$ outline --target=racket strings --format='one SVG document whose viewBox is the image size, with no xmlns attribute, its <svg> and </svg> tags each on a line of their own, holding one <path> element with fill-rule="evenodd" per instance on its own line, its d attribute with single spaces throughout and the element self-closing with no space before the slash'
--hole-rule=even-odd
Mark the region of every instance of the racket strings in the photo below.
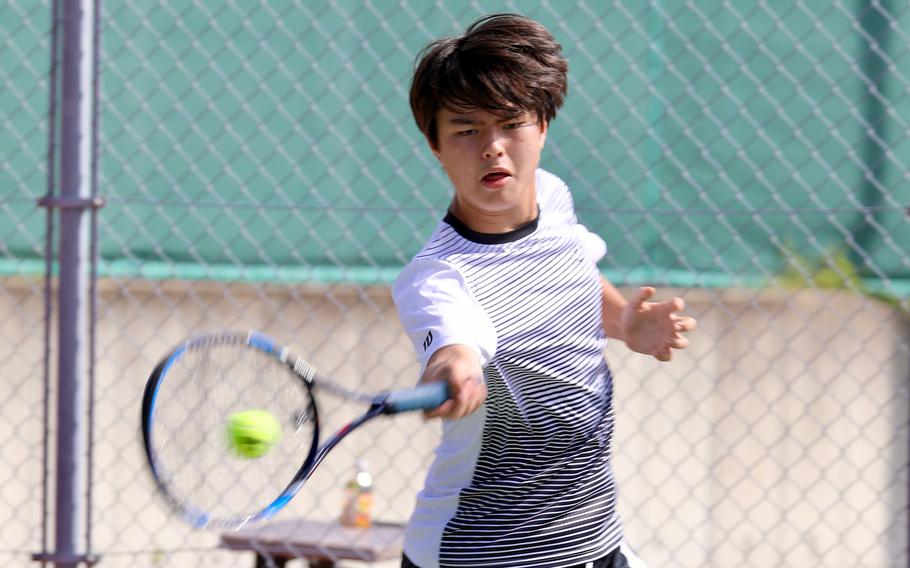
<svg viewBox="0 0 910 568">
<path fill-rule="evenodd" d="M 190 508 L 205 511 L 214 517 L 228 517 L 256 512 L 280 494 L 293 477 L 313 442 L 313 419 L 309 411 L 312 404 L 308 391 L 297 376 L 278 360 L 262 351 L 228 343 L 223 345 L 207 345 L 198 349 L 189 349 L 173 362 L 159 390 L 154 435 L 158 464 L 171 493 Z M 227 422 L 232 414 L 252 409 L 265 410 L 277 418 L 281 428 L 281 437 L 263 457 L 251 458 L 242 456 L 231 445 Z"/>
<path fill-rule="evenodd" d="M 325 392 L 339 398 L 364 403 L 371 403 L 376 399 L 376 394 L 365 391 L 361 389 L 355 389 L 344 387 L 332 381 L 320 377 L 316 382 L 313 387 L 317 392 Z"/>
</svg>

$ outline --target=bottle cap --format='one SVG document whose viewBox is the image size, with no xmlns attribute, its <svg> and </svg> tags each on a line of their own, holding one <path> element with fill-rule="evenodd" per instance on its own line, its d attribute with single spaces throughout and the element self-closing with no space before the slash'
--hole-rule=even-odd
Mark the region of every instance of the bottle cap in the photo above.
<svg viewBox="0 0 910 568">
<path fill-rule="evenodd" d="M 370 488 L 372 485 L 372 475 L 369 473 L 367 461 L 363 459 L 357 459 L 355 463 L 357 471 L 356 478 L 357 485 L 363 488 Z"/>
</svg>

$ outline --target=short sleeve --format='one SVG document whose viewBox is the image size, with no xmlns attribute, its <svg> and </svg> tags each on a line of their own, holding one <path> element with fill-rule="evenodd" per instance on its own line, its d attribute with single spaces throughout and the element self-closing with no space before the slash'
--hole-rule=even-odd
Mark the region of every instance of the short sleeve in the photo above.
<svg viewBox="0 0 910 568">
<path fill-rule="evenodd" d="M 428 259 L 422 259 L 411 262 L 400 274 L 392 288 L 392 294 L 401 322 L 415 349 L 422 373 L 433 353 L 443 346 L 455 344 L 467 345 L 476 351 L 483 367 L 494 357 L 496 349 L 496 336 L 495 329 L 488 316 L 470 292 L 464 279 L 458 270 L 445 262 Z"/>
<path fill-rule="evenodd" d="M 599 262 L 605 255 L 607 250 L 607 246 L 603 238 L 587 229 L 588 228 L 578 222 L 573 227 L 574 232 L 582 247 L 587 257 L 594 263 Z"/>
<path fill-rule="evenodd" d="M 565 182 L 553 174 L 542 169 L 537 169 L 537 177 L 538 199 L 541 208 L 553 218 L 555 223 L 570 227 L 586 255 L 594 263 L 599 262 L 606 254 L 607 246 L 603 238 L 592 232 L 585 226 L 579 223 L 576 216 L 571 192 Z"/>
</svg>

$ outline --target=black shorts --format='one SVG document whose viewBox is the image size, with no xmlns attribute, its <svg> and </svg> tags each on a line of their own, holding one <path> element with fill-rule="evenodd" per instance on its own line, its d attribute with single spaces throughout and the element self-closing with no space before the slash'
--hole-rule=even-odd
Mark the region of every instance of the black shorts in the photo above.
<svg viewBox="0 0 910 568">
<path fill-rule="evenodd" d="M 618 547 L 610 553 L 592 563 L 581 563 L 571 568 L 630 568 L 626 559 Z M 401 568 L 420 568 L 410 560 L 406 555 L 402 557 Z"/>
</svg>

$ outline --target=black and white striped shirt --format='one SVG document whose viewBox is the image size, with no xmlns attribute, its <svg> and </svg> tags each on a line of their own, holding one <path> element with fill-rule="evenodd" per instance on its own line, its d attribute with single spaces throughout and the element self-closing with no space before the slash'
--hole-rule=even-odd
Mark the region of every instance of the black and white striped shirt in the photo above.
<svg viewBox="0 0 910 568">
<path fill-rule="evenodd" d="M 558 177 L 539 169 L 537 175 L 538 218 L 523 227 L 501 235 L 477 234 L 449 214 L 396 281 L 392 292 L 404 327 L 414 343 L 422 369 L 434 351 L 447 344 L 464 344 L 475 348 L 482 362 L 488 391 L 486 404 L 462 420 L 444 421 L 442 439 L 406 531 L 405 552 L 420 568 L 516 566 L 549 568 L 578 565 L 602 557 L 620 544 L 622 529 L 615 507 L 614 484 L 610 461 L 613 425 L 612 378 L 602 353 L 606 343 L 601 320 L 601 288 L 596 263 L 606 250 L 602 240 L 577 223 L 569 190 Z"/>
</svg>

